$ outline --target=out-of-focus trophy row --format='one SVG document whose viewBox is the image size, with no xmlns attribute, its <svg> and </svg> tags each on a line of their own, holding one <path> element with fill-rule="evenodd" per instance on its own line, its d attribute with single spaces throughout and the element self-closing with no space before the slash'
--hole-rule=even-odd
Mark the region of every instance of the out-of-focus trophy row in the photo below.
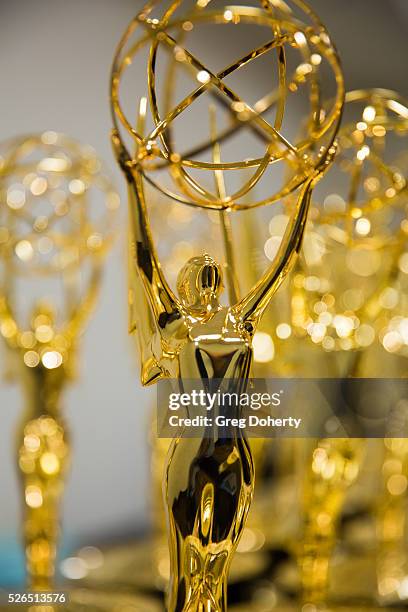
<svg viewBox="0 0 408 612">
<path fill-rule="evenodd" d="M 168 378 L 219 386 L 230 392 L 245 392 L 250 378 L 405 377 L 408 348 L 408 202 L 406 180 L 408 161 L 408 105 L 397 93 L 378 88 L 345 93 L 341 63 L 328 31 L 304 0 L 254 0 L 232 6 L 216 0 L 150 0 L 131 22 L 117 48 L 111 73 L 112 146 L 129 193 L 129 328 L 136 341 L 143 386 Z M 151 532 L 140 541 L 99 551 L 79 551 L 66 575 L 70 597 L 66 610 L 202 612 L 292 610 L 374 610 L 408 606 L 407 530 L 408 436 L 383 438 L 251 439 L 238 427 L 227 437 L 211 426 L 197 439 L 178 434 L 171 440 L 158 438 L 152 406 L 151 445 Z M 60 404 L 64 386 L 74 378 L 79 338 L 97 299 L 103 261 L 114 237 L 119 198 L 93 150 L 53 131 L 5 142 L 0 159 L 0 329 L 7 351 L 6 372 L 22 384 L 26 405 L 19 428 L 16 455 L 21 480 L 22 524 L 29 587 L 33 590 L 55 590 L 60 505 L 69 455 L 69 439 Z M 395 419 L 406 420 L 408 397 L 394 405 Z M 382 398 L 370 396 L 363 404 L 367 415 L 375 412 Z"/>
</svg>

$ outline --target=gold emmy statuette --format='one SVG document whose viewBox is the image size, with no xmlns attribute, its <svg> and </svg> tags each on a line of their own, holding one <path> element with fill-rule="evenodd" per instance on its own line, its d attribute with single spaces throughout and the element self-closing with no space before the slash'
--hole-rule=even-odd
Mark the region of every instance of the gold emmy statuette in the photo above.
<svg viewBox="0 0 408 612">
<path fill-rule="evenodd" d="M 343 105 L 343 80 L 338 58 L 325 29 L 304 2 L 252 1 L 247 7 L 200 1 L 148 2 L 130 24 L 121 41 L 114 60 L 111 85 L 114 150 L 129 187 L 131 273 L 130 278 L 131 330 L 137 336 L 141 360 L 141 379 L 144 386 L 164 378 L 178 379 L 181 389 L 186 380 L 196 380 L 204 386 L 218 384 L 225 391 L 243 392 L 246 388 L 253 361 L 252 340 L 267 305 L 293 265 L 300 250 L 313 187 L 330 163 L 335 151 L 333 144 Z M 254 485 L 253 459 L 243 431 L 235 427 L 226 437 L 210 427 L 201 438 L 174 437 L 167 457 L 163 487 L 168 517 L 170 560 L 170 582 L 167 605 L 170 611 L 226 610 L 228 571 L 249 511 Z M 228 282 L 229 306 L 220 301 L 223 285 L 223 268 L 209 253 L 197 253 L 182 266 L 175 288 L 170 286 L 155 248 L 148 207 L 150 193 L 164 195 L 163 206 L 176 203 L 219 212 L 225 250 L 225 276 Z M 234 244 L 231 221 L 239 212 L 275 203 L 291 192 L 298 198 L 274 261 L 245 296 L 240 296 L 238 271 L 233 267 Z M 263 78 L 257 77 L 251 94 L 260 94 L 256 102 L 249 105 L 239 93 L 241 74 L 258 62 Z M 123 95 L 124 82 L 130 83 L 133 74 L 140 92 L 137 124 L 132 126 L 136 103 Z M 147 88 L 139 81 L 144 59 L 147 65 Z M 307 138 L 300 134 L 302 119 L 307 125 Z M 223 65 L 211 70 L 210 65 L 222 59 Z M 323 66 L 327 69 L 327 78 L 319 77 Z M 304 103 L 301 113 L 295 103 L 297 99 Z M 251 171 L 242 182 L 243 169 Z M 271 81 L 269 64 L 276 75 Z M 239 406 L 234 406 L 234 415 L 239 416 Z M 246 158 L 237 160 L 237 150 Z M 260 196 L 253 196 L 257 184 Z M 237 47 L 243 50 L 236 60 Z"/>
<path fill-rule="evenodd" d="M 23 529 L 29 589 L 52 590 L 59 534 L 59 509 L 70 452 L 69 438 L 62 414 L 61 399 L 64 390 L 75 374 L 78 341 L 98 297 L 103 260 L 112 242 L 112 227 L 119 203 L 119 198 L 109 180 L 101 171 L 102 165 L 92 148 L 51 131 L 42 134 L 18 137 L 3 144 L 0 160 L 0 331 L 6 345 L 10 371 L 21 383 L 25 400 L 25 409 L 18 431 L 18 463 L 23 495 Z"/>
<path fill-rule="evenodd" d="M 405 178 L 391 157 L 400 146 L 407 146 L 402 137 L 408 128 L 408 109 L 399 96 L 392 91 L 378 90 L 348 92 L 344 112 L 344 121 L 338 135 L 338 152 L 332 171 L 323 185 L 316 190 L 311 208 L 310 223 L 306 231 L 302 263 L 293 278 L 292 291 L 292 325 L 298 337 L 309 338 L 316 347 L 311 355 L 321 352 L 334 369 L 322 375 L 359 377 L 370 371 L 365 370 L 363 359 L 376 337 L 377 320 L 386 312 L 394 298 L 393 290 L 390 286 L 395 280 L 406 243 Z M 332 438 L 320 441 L 315 448 L 306 478 L 303 504 L 304 520 L 304 536 L 299 557 L 304 601 L 316 604 L 323 603 L 327 595 L 329 566 L 336 538 L 336 527 L 348 489 L 358 476 L 363 454 L 363 440 L 355 438 Z M 391 344 L 394 339 L 384 332 L 382 342 Z M 317 376 L 320 362 L 311 360 Z"/>
<path fill-rule="evenodd" d="M 375 341 L 375 320 L 384 312 L 390 311 L 392 301 L 385 291 L 399 272 L 399 259 L 406 246 L 407 227 L 405 210 L 406 196 L 406 179 L 398 161 L 397 151 L 405 148 L 408 125 L 408 105 L 394 92 L 378 89 L 355 91 L 347 93 L 343 123 L 338 138 L 338 154 L 328 179 L 316 191 L 305 239 L 304 259 L 293 281 L 292 318 L 297 335 L 310 338 L 315 345 L 320 347 L 329 355 L 334 351 L 342 352 L 353 351 L 359 354 Z M 343 369 L 347 375 L 359 376 L 359 366 L 352 360 L 351 366 L 338 364 L 334 374 L 341 374 Z M 337 265 L 341 260 L 346 263 L 341 267 Z M 386 339 L 385 346 L 392 350 Z"/>
</svg>

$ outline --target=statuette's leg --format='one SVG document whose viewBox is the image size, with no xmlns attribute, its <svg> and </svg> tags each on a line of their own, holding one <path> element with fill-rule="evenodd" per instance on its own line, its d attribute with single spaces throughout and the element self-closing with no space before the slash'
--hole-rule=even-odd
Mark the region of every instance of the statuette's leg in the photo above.
<svg viewBox="0 0 408 612">
<path fill-rule="evenodd" d="M 194 611 L 219 612 L 227 610 L 227 580 L 231 560 L 243 530 L 252 498 L 254 482 L 253 464 L 247 442 L 241 436 L 230 440 L 210 439 L 193 439 L 179 438 L 173 442 L 166 469 L 165 492 L 168 515 L 171 568 L 171 580 L 168 604 L 169 612 Z"/>
<path fill-rule="evenodd" d="M 18 462 L 23 490 L 24 504 L 24 536 L 29 589 L 46 590 L 51 589 L 55 570 L 57 544 L 59 537 L 59 507 L 64 485 L 64 480 L 69 452 L 67 436 L 61 421 L 47 415 L 27 421 L 23 427 L 19 442 Z"/>
<path fill-rule="evenodd" d="M 310 468 L 306 476 L 303 506 L 304 519 L 303 538 L 298 558 L 301 577 L 302 596 L 304 603 L 322 604 L 326 601 L 327 595 L 329 572 L 329 565 L 335 543 L 336 529 L 337 524 L 347 490 L 357 477 L 361 463 L 361 441 L 357 439 L 348 439 L 338 438 L 321 440 L 315 448 Z"/>
</svg>

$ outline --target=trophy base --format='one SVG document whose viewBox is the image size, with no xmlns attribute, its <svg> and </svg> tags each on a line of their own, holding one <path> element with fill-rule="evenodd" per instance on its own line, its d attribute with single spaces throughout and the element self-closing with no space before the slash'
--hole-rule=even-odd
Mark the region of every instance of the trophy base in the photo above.
<svg viewBox="0 0 408 612">
<path fill-rule="evenodd" d="M 164 592 L 169 578 L 169 559 L 167 549 L 167 545 L 159 544 L 152 538 L 140 542 L 116 546 L 106 549 L 102 549 L 104 560 L 103 564 L 98 568 L 89 572 L 86 579 L 74 582 L 81 587 L 96 589 L 105 588 L 125 589 L 130 591 L 134 590 L 157 593 Z M 251 581 L 268 569 L 268 555 L 261 551 L 237 553 L 231 566 L 230 577 L 231 584 L 241 583 L 243 581 Z"/>
<path fill-rule="evenodd" d="M 388 612 L 408 609 L 408 601 L 396 596 L 387 600 L 380 601 L 377 595 L 376 556 L 372 553 L 355 555 L 338 552 L 333 559 L 327 604 L 317 605 L 304 603 L 299 600 L 300 590 L 299 572 L 295 560 L 289 556 L 280 563 L 274 566 L 275 570 L 270 574 L 268 579 L 263 578 L 253 583 L 245 601 L 237 601 L 233 605 L 229 605 L 230 612 L 264 612 L 277 610 L 283 612 Z"/>
<path fill-rule="evenodd" d="M 230 612 L 391 612 L 395 612 L 395 608 L 374 607 L 370 605 L 358 604 L 343 605 L 339 606 L 335 605 L 328 605 L 324 607 L 313 606 L 312 604 L 302 604 L 301 602 L 287 603 L 276 603 L 271 607 L 262 602 L 257 603 L 253 602 L 248 608 L 248 604 L 241 604 L 227 607 Z"/>
<path fill-rule="evenodd" d="M 228 593 L 229 611 L 234 612 L 264 612 L 276 610 L 283 612 L 336 612 L 357 611 L 368 612 L 407 609 L 407 600 L 384 601 L 380 603 L 376 600 L 377 592 L 376 559 L 373 552 L 356 554 L 346 550 L 338 550 L 333 557 L 328 602 L 325 607 L 299 603 L 300 586 L 298 569 L 295 559 L 283 548 L 268 551 L 263 549 L 255 552 L 236 553 L 231 569 Z M 68 583 L 68 589 L 71 595 L 71 603 L 66 609 L 70 612 L 92 610 L 96 612 L 115 611 L 137 612 L 158 612 L 164 610 L 164 595 L 168 581 L 169 567 L 167 545 L 151 538 L 140 542 L 114 546 L 103 550 L 104 562 L 98 569 L 90 571 L 85 579 Z"/>
</svg>

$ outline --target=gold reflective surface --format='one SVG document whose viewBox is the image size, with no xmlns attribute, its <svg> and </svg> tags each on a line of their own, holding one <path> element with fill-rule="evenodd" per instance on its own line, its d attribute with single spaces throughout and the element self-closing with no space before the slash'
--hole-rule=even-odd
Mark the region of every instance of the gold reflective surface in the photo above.
<svg viewBox="0 0 408 612">
<path fill-rule="evenodd" d="M 112 241 L 112 226 L 120 200 L 107 177 L 101 173 L 101 163 L 92 149 L 54 132 L 46 132 L 39 135 L 20 137 L 2 144 L 0 174 L 0 332 L 5 342 L 12 372 L 22 386 L 25 408 L 18 431 L 18 466 L 22 486 L 25 553 L 29 587 L 35 590 L 48 590 L 52 588 L 59 535 L 59 506 L 69 459 L 69 437 L 62 415 L 61 398 L 66 385 L 75 377 L 78 340 L 93 309 L 98 295 L 103 259 Z"/>
<path fill-rule="evenodd" d="M 129 26 L 118 48 L 113 67 L 111 86 L 114 153 L 128 183 L 130 228 L 130 330 L 136 334 L 141 358 L 141 383 L 149 384 L 165 377 L 178 379 L 182 389 L 184 380 L 199 379 L 206 385 L 216 380 L 226 381 L 226 390 L 245 391 L 253 360 L 253 338 L 267 305 L 295 262 L 301 245 L 313 188 L 336 154 L 333 142 L 340 118 L 344 94 L 342 76 L 336 53 L 323 26 L 305 3 L 292 2 L 307 22 L 299 22 L 285 3 L 260 2 L 248 7 L 236 6 L 219 9 L 202 2 L 186 9 L 184 2 L 148 3 Z M 253 493 L 254 473 L 251 451 L 243 433 L 237 428 L 226 438 L 215 429 L 203 433 L 203 439 L 188 439 L 181 435 L 172 440 L 166 462 L 164 492 L 167 507 L 170 555 L 170 583 L 167 605 L 169 610 L 225 610 L 229 566 L 243 530 Z M 177 275 L 177 294 L 170 286 L 158 256 L 150 224 L 146 184 L 156 188 L 172 201 L 220 211 L 230 305 L 224 306 L 220 300 L 223 284 L 222 266 L 208 254 L 193 253 Z M 239 272 L 235 269 L 228 212 L 266 205 L 296 191 L 296 203 L 278 251 L 271 264 L 245 296 L 239 296 Z M 260 46 L 218 73 L 211 72 L 188 48 L 189 36 L 203 24 L 238 28 L 247 24 L 264 27 Z M 228 122 L 224 130 L 219 132 L 216 107 L 207 105 L 211 137 L 183 155 L 177 150 L 171 125 L 205 93 L 211 93 L 227 110 Z M 242 100 L 226 83 L 226 77 L 268 52 L 276 53 L 278 85 L 253 107 Z M 118 95 L 128 66 L 148 44 L 147 95 L 138 95 L 140 101 L 136 129 L 126 117 Z M 222 162 L 221 142 L 244 127 L 255 133 L 267 150 L 262 157 Z M 286 96 L 304 86 L 309 110 L 300 118 L 307 123 L 308 140 L 299 137 L 294 146 L 283 133 Z M 269 187 L 268 198 L 254 199 L 253 189 L 274 165 L 286 168 L 282 182 Z M 196 82 L 195 89 L 172 108 L 175 90 L 175 75 L 178 70 L 187 71 Z M 335 100 L 323 106 L 318 68 L 323 61 L 330 67 L 335 88 Z M 164 73 L 166 114 L 162 116 L 158 99 L 158 57 L 162 47 L 171 59 Z M 225 180 L 231 171 L 252 169 L 252 176 L 230 193 Z M 297 51 L 302 59 L 292 75 L 286 61 L 286 44 Z M 194 177 L 190 169 L 213 174 L 215 192 Z M 275 118 L 273 126 L 262 114 L 273 107 Z M 265 28 L 272 39 L 262 44 Z M 210 151 L 211 161 L 205 161 L 203 153 Z M 166 187 L 169 177 L 174 186 Z"/>
</svg>

